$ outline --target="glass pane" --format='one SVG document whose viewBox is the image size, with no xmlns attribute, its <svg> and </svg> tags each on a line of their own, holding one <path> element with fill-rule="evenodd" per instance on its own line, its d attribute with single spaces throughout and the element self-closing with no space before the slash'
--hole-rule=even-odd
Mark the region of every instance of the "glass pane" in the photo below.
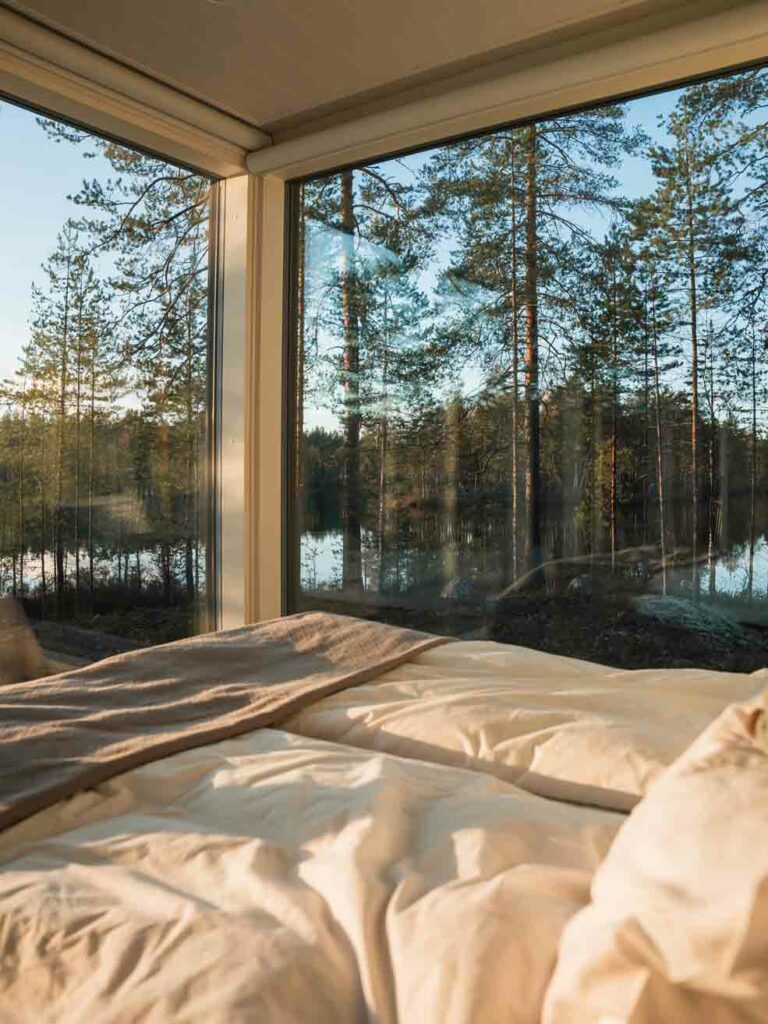
<svg viewBox="0 0 768 1024">
<path fill-rule="evenodd" d="M 121 650 L 189 635 L 204 622 L 208 557 L 207 540 L 208 233 L 210 182 L 200 175 L 38 116 L 5 102 L 0 104 L 0 312 L 2 411 L 0 422 L 0 593 L 21 599 L 43 645 L 56 661 L 79 663 Z"/>
<path fill-rule="evenodd" d="M 624 667 L 705 665 L 726 669 L 757 669 L 768 661 L 768 522 L 766 517 L 768 268 L 768 74 L 752 70 L 654 96 L 582 111 L 303 183 L 299 188 L 300 215 L 296 311 L 293 606 L 366 615 L 468 638 L 487 637 Z"/>
</svg>

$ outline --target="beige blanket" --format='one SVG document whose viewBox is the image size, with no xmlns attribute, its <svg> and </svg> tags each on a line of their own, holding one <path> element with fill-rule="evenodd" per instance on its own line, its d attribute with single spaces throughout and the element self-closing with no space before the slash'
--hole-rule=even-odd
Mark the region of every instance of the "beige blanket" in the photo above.
<svg viewBox="0 0 768 1024">
<path fill-rule="evenodd" d="M 0 689 L 0 828 L 7 827 L 60 800 L 138 766 L 169 755 L 277 723 L 313 700 L 372 678 L 431 647 L 447 642 L 446 638 L 331 614 L 307 613 L 121 655 L 78 670 L 40 680 L 12 684 Z"/>
</svg>

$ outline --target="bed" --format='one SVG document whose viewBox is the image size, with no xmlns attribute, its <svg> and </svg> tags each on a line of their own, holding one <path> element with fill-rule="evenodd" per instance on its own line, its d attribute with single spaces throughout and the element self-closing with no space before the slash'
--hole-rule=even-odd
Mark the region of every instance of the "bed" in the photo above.
<svg viewBox="0 0 768 1024">
<path fill-rule="evenodd" d="M 146 1022 L 297 1024 L 539 1024 L 565 927 L 590 904 L 592 882 L 629 814 L 691 742 L 734 701 L 748 701 L 766 685 L 763 677 L 689 670 L 629 673 L 491 642 L 458 642 L 336 616 L 309 614 L 116 658 L 48 680 L 6 686 L 0 695 L 0 1020 L 5 1024 L 60 1024 Z"/>
</svg>

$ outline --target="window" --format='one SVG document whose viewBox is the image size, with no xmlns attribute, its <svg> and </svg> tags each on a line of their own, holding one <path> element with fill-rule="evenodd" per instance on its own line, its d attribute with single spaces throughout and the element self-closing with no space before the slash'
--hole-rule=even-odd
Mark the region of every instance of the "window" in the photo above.
<svg viewBox="0 0 768 1024">
<path fill-rule="evenodd" d="M 209 571 L 208 402 L 209 362 L 208 301 L 208 234 L 211 183 L 200 175 L 3 102 L 0 106 L 0 236 L 2 243 L 0 291 L 2 414 L 0 421 L 0 589 L 22 601 L 45 649 L 58 661 L 87 661 L 136 646 L 178 638 L 196 630 L 206 619 Z"/>
<path fill-rule="evenodd" d="M 360 614 L 468 638 L 487 637 L 626 667 L 703 665 L 740 670 L 762 667 L 768 659 L 768 522 L 766 518 L 768 279 L 768 72 L 751 70 L 630 101 L 583 110 L 296 184 L 292 405 L 290 606 Z"/>
</svg>

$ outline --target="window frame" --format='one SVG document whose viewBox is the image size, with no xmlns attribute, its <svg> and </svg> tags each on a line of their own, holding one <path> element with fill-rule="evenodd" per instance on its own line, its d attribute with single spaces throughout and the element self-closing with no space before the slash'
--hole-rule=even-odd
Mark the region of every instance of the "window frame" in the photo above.
<svg viewBox="0 0 768 1024">
<path fill-rule="evenodd" d="M 768 7 L 756 0 L 730 5 L 724 10 L 718 0 L 703 0 L 652 14 L 638 22 L 567 43 L 554 43 L 495 65 L 483 76 L 460 76 L 430 94 L 405 91 L 399 103 L 388 108 L 364 103 L 355 108 L 355 117 L 327 127 L 321 121 L 316 128 L 249 153 L 245 164 L 252 173 L 275 175 L 290 183 L 428 148 L 459 139 L 576 110 L 647 95 L 768 60 Z"/>
<path fill-rule="evenodd" d="M 511 59 L 482 81 L 457 77 L 455 87 L 426 96 L 411 93 L 389 110 L 357 108 L 356 119 L 328 127 L 321 123 L 301 136 L 269 144 L 266 135 L 62 38 L 9 12 L 0 12 L 0 94 L 10 101 L 205 174 L 215 182 L 215 252 L 211 251 L 211 327 L 213 408 L 209 473 L 213 503 L 212 528 L 211 628 L 235 626 L 282 614 L 289 610 L 292 567 L 290 546 L 291 480 L 291 298 L 296 184 L 311 177 L 434 146 L 458 137 L 483 134 L 508 124 L 523 124 L 552 114 L 660 91 L 672 86 L 764 62 L 768 57 L 768 7 L 755 1 L 721 9 L 714 3 L 688 4 L 675 21 L 659 17 L 636 23 L 621 38 L 604 36 Z"/>
</svg>

